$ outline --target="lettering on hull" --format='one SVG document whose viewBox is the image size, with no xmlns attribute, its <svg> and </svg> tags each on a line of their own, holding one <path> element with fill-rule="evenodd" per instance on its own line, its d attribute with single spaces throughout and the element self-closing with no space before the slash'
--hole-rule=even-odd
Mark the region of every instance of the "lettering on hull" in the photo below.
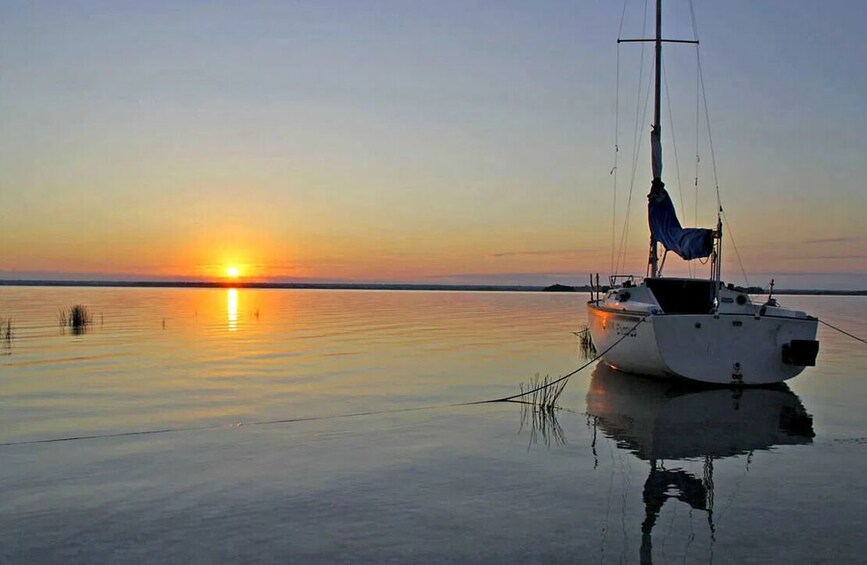
<svg viewBox="0 0 867 565">
<path fill-rule="evenodd" d="M 615 332 L 617 336 L 627 335 L 630 337 L 637 337 L 637 329 L 634 323 L 630 324 L 627 324 L 619 322 L 615 322 Z"/>
</svg>

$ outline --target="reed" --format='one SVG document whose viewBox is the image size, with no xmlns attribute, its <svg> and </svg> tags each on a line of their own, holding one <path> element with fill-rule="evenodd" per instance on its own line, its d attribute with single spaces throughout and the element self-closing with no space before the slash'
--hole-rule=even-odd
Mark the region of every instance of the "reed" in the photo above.
<svg viewBox="0 0 867 565">
<path fill-rule="evenodd" d="M 567 441 L 564 432 L 557 419 L 557 411 L 561 408 L 556 404 L 568 381 L 564 380 L 558 382 L 548 376 L 542 377 L 537 374 L 527 383 L 520 383 L 520 389 L 523 394 L 526 390 L 525 400 L 521 402 L 521 425 L 519 434 L 525 427 L 529 428 L 530 442 L 528 448 L 541 440 L 548 448 L 552 442 L 558 445 L 565 445 Z"/>
<path fill-rule="evenodd" d="M 558 408 L 557 402 L 563 391 L 568 381 L 553 379 L 547 375 L 541 378 L 538 373 L 526 383 L 520 383 L 520 390 L 522 395 L 525 399 L 524 402 L 536 409 L 550 412 Z"/>
<path fill-rule="evenodd" d="M 3 347 L 7 349 L 11 347 L 13 338 L 13 329 L 12 322 L 11 318 L 0 318 L 0 341 L 2 341 Z"/>
<path fill-rule="evenodd" d="M 578 331 L 574 332 L 579 339 L 579 351 L 580 355 L 583 360 L 590 360 L 597 356 L 597 351 L 588 327 L 586 325 L 581 327 Z"/>
<path fill-rule="evenodd" d="M 69 308 L 60 310 L 58 317 L 59 324 L 63 329 L 70 328 L 74 334 L 78 334 L 85 333 L 93 321 L 92 315 L 86 306 L 80 304 L 76 304 Z"/>
</svg>

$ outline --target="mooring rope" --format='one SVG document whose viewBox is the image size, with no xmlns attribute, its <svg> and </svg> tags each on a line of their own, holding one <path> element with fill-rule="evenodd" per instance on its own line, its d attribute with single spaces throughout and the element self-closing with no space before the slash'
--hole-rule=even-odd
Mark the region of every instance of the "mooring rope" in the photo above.
<svg viewBox="0 0 867 565">
<path fill-rule="evenodd" d="M 197 431 L 211 431 L 236 428 L 247 426 L 261 426 L 290 423 L 337 419 L 404 412 L 428 410 L 466 405 L 474 403 L 464 403 L 462 404 L 450 404 L 403 408 L 320 416 L 315 416 L 245 422 L 241 421 L 236 423 L 205 426 L 198 426 L 167 428 L 148 430 L 86 435 L 32 440 L 13 441 L 0 443 L 0 447 L 67 442 L 94 439 L 115 438 L 133 436 L 153 435 Z"/>
<path fill-rule="evenodd" d="M 833 325 L 821 319 L 817 320 L 823 324 L 851 338 L 863 343 L 867 344 L 867 340 L 866 340 Z"/>
<path fill-rule="evenodd" d="M 600 359 L 632 333 L 647 317 L 642 317 L 638 322 L 607 348 L 579 367 L 556 380 L 526 391 L 506 397 L 476 401 L 436 405 L 379 410 L 331 415 L 290 418 L 205 426 L 182 427 L 73 436 L 54 438 L 5 442 L 0 443 L 0 448 L 4 447 L 77 441 L 96 439 L 114 438 L 175 433 L 193 431 L 203 431 L 236 428 L 246 426 L 260 426 L 350 418 L 378 415 L 459 407 L 504 402 L 511 402 L 562 382 L 572 377 Z"/>
<path fill-rule="evenodd" d="M 466 403 L 466 405 L 480 404 L 512 401 L 518 398 L 526 396 L 555 385 L 570 378 L 600 359 L 631 334 L 641 323 L 645 321 L 646 317 L 645 315 L 633 326 L 626 331 L 612 344 L 593 358 L 571 372 L 553 381 L 549 382 L 530 390 L 502 398 Z"/>
</svg>

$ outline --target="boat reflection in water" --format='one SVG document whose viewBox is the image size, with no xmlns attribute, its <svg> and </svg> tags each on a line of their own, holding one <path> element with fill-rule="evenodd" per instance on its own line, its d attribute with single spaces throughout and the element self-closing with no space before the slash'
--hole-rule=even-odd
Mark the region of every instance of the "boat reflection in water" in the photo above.
<svg viewBox="0 0 867 565">
<path fill-rule="evenodd" d="M 670 382 L 641 378 L 616 372 L 600 362 L 592 375 L 587 396 L 587 413 L 592 419 L 594 428 L 615 441 L 619 448 L 630 451 L 638 458 L 649 462 L 650 470 L 643 489 L 645 516 L 641 528 L 640 563 L 652 563 L 652 531 L 664 504 L 671 498 L 684 502 L 694 509 L 706 512 L 712 541 L 715 533 L 713 510 L 714 499 L 713 460 L 770 449 L 774 446 L 809 444 L 814 436 L 812 420 L 797 396 L 784 385 L 759 389 L 698 389 Z M 703 476 L 699 477 L 682 469 L 666 469 L 664 461 L 685 459 L 704 460 Z"/>
</svg>

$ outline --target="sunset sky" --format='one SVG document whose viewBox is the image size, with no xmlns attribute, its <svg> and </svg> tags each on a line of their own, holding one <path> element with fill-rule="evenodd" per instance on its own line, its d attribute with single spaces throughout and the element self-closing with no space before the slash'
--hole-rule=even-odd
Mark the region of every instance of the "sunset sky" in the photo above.
<svg viewBox="0 0 867 565">
<path fill-rule="evenodd" d="M 611 261 L 617 38 L 623 4 L 619 1 L 275 1 L 271 2 L 101 1 L 7 1 L 0 11 L 0 278 L 219 280 L 234 266 L 245 280 L 330 280 L 532 284 L 585 283 L 589 272 L 609 273 Z M 785 287 L 867 288 L 867 41 L 867 4 L 862 0 L 694 0 L 722 201 L 750 284 L 765 285 L 772 275 Z M 674 115 L 674 142 L 664 101 L 665 179 L 680 211 L 682 191 L 687 224 L 694 221 L 696 59 L 692 46 L 674 46 L 666 49 L 666 73 Z M 623 45 L 621 56 L 617 233 L 620 237 L 630 179 L 641 46 Z M 624 271 L 643 275 L 648 235 L 644 214 L 650 175 L 646 128 L 641 134 Z M 705 127 L 701 127 L 698 223 L 713 228 L 715 195 Z M 692 39 L 687 0 L 667 1 L 665 35 Z M 640 36 L 643 2 L 628 2 L 623 36 Z M 724 279 L 744 283 L 731 240 L 725 239 Z M 686 272 L 673 261 L 669 273 Z"/>
</svg>

